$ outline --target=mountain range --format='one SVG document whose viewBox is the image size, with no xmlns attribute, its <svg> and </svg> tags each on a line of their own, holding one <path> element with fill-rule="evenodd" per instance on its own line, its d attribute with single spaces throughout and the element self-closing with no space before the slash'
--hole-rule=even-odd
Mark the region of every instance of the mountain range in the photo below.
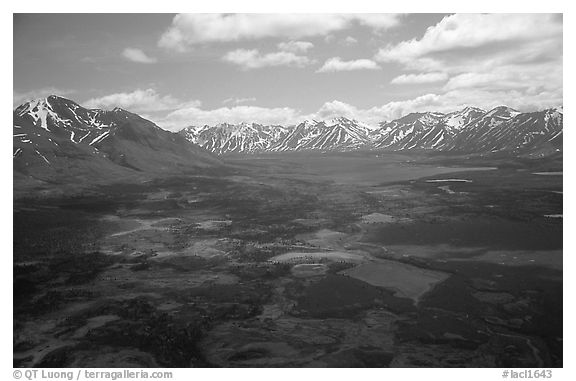
<svg viewBox="0 0 576 381">
<path fill-rule="evenodd" d="M 316 152 L 368 150 L 408 151 L 419 150 L 464 153 L 483 153 L 502 152 L 543 156 L 562 150 L 563 112 L 561 108 L 525 113 L 503 106 L 487 111 L 472 107 L 449 113 L 430 112 L 412 113 L 392 121 L 382 122 L 376 127 L 343 117 L 326 120 L 307 120 L 293 126 L 265 125 L 253 123 L 229 124 L 223 123 L 215 126 L 187 127 L 176 133 L 164 130 L 152 122 L 121 108 L 111 110 L 87 109 L 68 99 L 53 95 L 46 98 L 27 102 L 16 108 L 13 113 L 13 165 L 15 179 L 35 179 L 48 182 L 72 178 L 79 182 L 97 179 L 123 178 L 137 173 L 176 174 L 224 166 L 218 155 L 234 153 L 243 154 L 311 151 Z"/>
<path fill-rule="evenodd" d="M 527 113 L 522 113 L 505 106 L 500 106 L 488 111 L 473 107 L 469 107 L 449 113 L 429 112 L 411 113 L 393 121 L 383 122 L 375 129 L 361 122 L 343 117 L 323 121 L 307 120 L 294 126 L 270 126 L 253 123 L 229 124 L 221 124 L 214 126 L 190 127 L 182 129 L 179 133 L 189 141 L 197 144 L 216 154 L 303 151 L 320 151 L 383 150 L 398 151 L 421 150 L 479 153 L 506 151 L 517 154 L 538 152 L 542 155 L 562 149 L 563 110 L 559 108 Z"/>
</svg>

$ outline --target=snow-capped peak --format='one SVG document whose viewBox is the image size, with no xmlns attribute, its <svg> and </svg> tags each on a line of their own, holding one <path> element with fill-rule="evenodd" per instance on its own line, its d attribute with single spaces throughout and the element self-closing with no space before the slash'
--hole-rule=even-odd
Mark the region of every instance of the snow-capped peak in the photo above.
<svg viewBox="0 0 576 381">
<path fill-rule="evenodd" d="M 305 127 L 311 127 L 317 125 L 319 122 L 315 120 L 311 120 L 307 119 L 298 124 L 301 125 Z"/>
<path fill-rule="evenodd" d="M 32 118 L 34 125 L 38 125 L 45 130 L 50 131 L 48 127 L 48 121 L 49 117 L 58 118 L 58 116 L 53 110 L 47 98 L 32 100 L 18 107 L 15 111 L 18 116 L 23 117 L 26 115 L 30 116 Z"/>
<path fill-rule="evenodd" d="M 325 121 L 325 124 L 328 125 L 349 124 L 351 124 L 355 123 L 355 121 L 342 116 L 333 118 L 330 119 Z"/>
<path fill-rule="evenodd" d="M 506 106 L 497 106 L 485 114 L 484 117 L 491 117 L 512 118 L 519 114 L 520 114 L 520 112 L 516 110 Z"/>
<path fill-rule="evenodd" d="M 84 140 L 88 140 L 93 136 L 100 136 L 108 131 L 108 129 L 116 125 L 108 112 L 97 109 L 87 109 L 68 99 L 55 95 L 51 95 L 47 97 L 30 101 L 20 106 L 14 111 L 15 117 L 21 118 L 30 122 L 32 126 L 43 129 L 47 131 L 66 135 L 74 143 L 79 143 Z"/>
<path fill-rule="evenodd" d="M 474 107 L 467 106 L 462 109 L 448 114 L 444 118 L 445 125 L 453 129 L 458 130 L 462 129 L 469 123 L 485 114 L 484 110 Z"/>
</svg>

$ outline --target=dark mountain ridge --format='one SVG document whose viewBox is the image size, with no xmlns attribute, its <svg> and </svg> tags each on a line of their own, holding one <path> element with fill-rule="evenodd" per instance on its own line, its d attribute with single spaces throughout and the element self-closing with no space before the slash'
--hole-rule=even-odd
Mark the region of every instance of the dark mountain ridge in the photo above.
<svg viewBox="0 0 576 381">
<path fill-rule="evenodd" d="M 65 181 L 72 178 L 89 182 L 122 178 L 137 173 L 164 174 L 190 171 L 222 165 L 221 160 L 197 144 L 192 144 L 180 135 L 162 129 L 152 122 L 135 114 L 119 108 L 108 111 L 97 109 L 87 109 L 70 100 L 53 95 L 43 99 L 28 102 L 15 109 L 13 113 L 13 164 L 15 178 L 30 178 L 45 181 Z"/>
</svg>

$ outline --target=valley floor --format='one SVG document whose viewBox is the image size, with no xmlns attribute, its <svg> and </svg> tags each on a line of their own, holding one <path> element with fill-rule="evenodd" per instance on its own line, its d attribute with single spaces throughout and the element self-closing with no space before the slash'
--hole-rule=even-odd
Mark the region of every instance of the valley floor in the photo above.
<svg viewBox="0 0 576 381">
<path fill-rule="evenodd" d="M 100 186 L 66 198 L 17 198 L 14 202 L 14 367 L 562 367 L 562 160 L 541 161 L 362 153 L 324 155 L 277 155 L 228 158 L 230 172 L 223 174 L 174 177 L 121 185 Z"/>
</svg>

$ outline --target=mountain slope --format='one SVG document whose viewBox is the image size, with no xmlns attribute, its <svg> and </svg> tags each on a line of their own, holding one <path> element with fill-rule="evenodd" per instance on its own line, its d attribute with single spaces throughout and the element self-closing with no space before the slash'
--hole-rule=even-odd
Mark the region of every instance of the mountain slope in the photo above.
<svg viewBox="0 0 576 381">
<path fill-rule="evenodd" d="M 192 127 L 183 129 L 179 133 L 192 142 L 197 144 L 216 154 L 237 153 L 281 152 L 292 151 L 325 151 L 329 150 L 346 151 L 362 148 L 370 143 L 368 127 L 356 121 L 341 117 L 325 121 L 306 121 L 294 126 L 287 127 L 279 126 L 266 126 L 253 123 L 249 124 L 243 123 L 236 125 L 223 123 L 216 126 Z"/>
<path fill-rule="evenodd" d="M 421 149 L 430 149 L 441 148 L 442 143 L 451 138 L 452 132 L 446 128 L 443 122 L 444 114 L 438 113 L 412 113 L 393 121 L 381 124 L 380 129 L 374 133 L 375 138 L 374 143 L 375 148 L 384 149 L 400 150 Z"/>
<path fill-rule="evenodd" d="M 398 119 L 380 124 L 380 129 L 376 130 L 372 135 L 375 147 L 380 149 L 401 150 L 410 150 L 414 149 L 423 150 L 444 150 L 449 147 L 451 142 L 464 128 L 468 124 L 485 114 L 485 111 L 478 108 L 470 107 L 446 114 L 436 112 L 412 113 Z"/>
<path fill-rule="evenodd" d="M 453 151 L 472 152 L 485 152 L 508 151 L 516 152 L 545 149 L 547 145 L 551 149 L 561 148 L 561 140 L 563 124 L 563 115 L 560 111 L 553 109 L 528 113 L 521 113 L 506 107 L 502 106 L 491 110 L 480 118 L 470 123 L 463 128 L 461 133 L 453 140 L 448 148 Z"/>
<path fill-rule="evenodd" d="M 13 153 L 15 173 L 52 181 L 58 178 L 73 177 L 88 181 L 115 178 L 135 172 L 164 173 L 211 166 L 220 164 L 219 160 L 202 148 L 192 144 L 179 135 L 163 130 L 151 122 L 127 111 L 117 108 L 111 111 L 85 109 L 71 100 L 55 96 L 51 96 L 44 99 L 28 102 L 18 107 L 13 114 Z"/>
<path fill-rule="evenodd" d="M 395 120 L 381 123 L 378 129 L 372 129 L 368 126 L 357 121 L 341 117 L 325 121 L 308 120 L 294 126 L 286 127 L 243 123 L 238 125 L 222 124 L 213 127 L 207 126 L 198 128 L 190 127 L 179 132 L 189 140 L 217 154 L 305 151 L 348 151 L 362 149 L 372 149 L 398 151 L 421 150 L 468 152 L 470 153 L 504 151 L 517 152 L 539 152 L 545 154 L 562 149 L 562 133 L 563 121 L 561 108 L 529 113 L 522 113 L 504 106 L 500 106 L 488 111 L 473 107 L 468 107 L 454 112 L 446 113 L 432 112 L 412 113 Z"/>
<path fill-rule="evenodd" d="M 539 151 L 542 156 L 562 149 L 562 137 L 563 119 L 562 110 L 552 109 L 537 112 L 521 113 L 505 106 L 499 106 L 487 112 L 480 109 L 468 107 L 462 110 L 448 114 L 434 113 L 414 113 L 390 122 L 381 123 L 381 127 L 372 134 L 373 144 L 378 149 L 398 151 L 409 150 L 425 150 L 448 151 L 467 153 L 485 153 L 504 151 L 519 154 Z"/>
<path fill-rule="evenodd" d="M 351 120 L 343 117 L 339 117 L 326 121 L 306 121 L 289 130 L 282 140 L 272 147 L 272 151 L 276 152 L 293 151 L 348 151 L 363 148 L 369 143 L 369 131 L 367 127 L 354 120 Z"/>
<path fill-rule="evenodd" d="M 473 121 L 483 116 L 487 112 L 479 108 L 473 107 L 465 107 L 464 109 L 450 113 L 446 114 L 443 119 L 443 123 L 450 129 L 453 131 L 460 131 L 467 125 Z"/>
<path fill-rule="evenodd" d="M 266 126 L 254 123 L 243 123 L 236 125 L 223 123 L 213 127 L 205 126 L 200 128 L 190 127 L 184 129 L 178 132 L 189 141 L 201 146 L 209 151 L 219 154 L 228 153 L 253 153 L 264 152 L 271 149 L 273 144 L 279 140 L 286 132 L 286 128 L 279 126 Z"/>
</svg>

